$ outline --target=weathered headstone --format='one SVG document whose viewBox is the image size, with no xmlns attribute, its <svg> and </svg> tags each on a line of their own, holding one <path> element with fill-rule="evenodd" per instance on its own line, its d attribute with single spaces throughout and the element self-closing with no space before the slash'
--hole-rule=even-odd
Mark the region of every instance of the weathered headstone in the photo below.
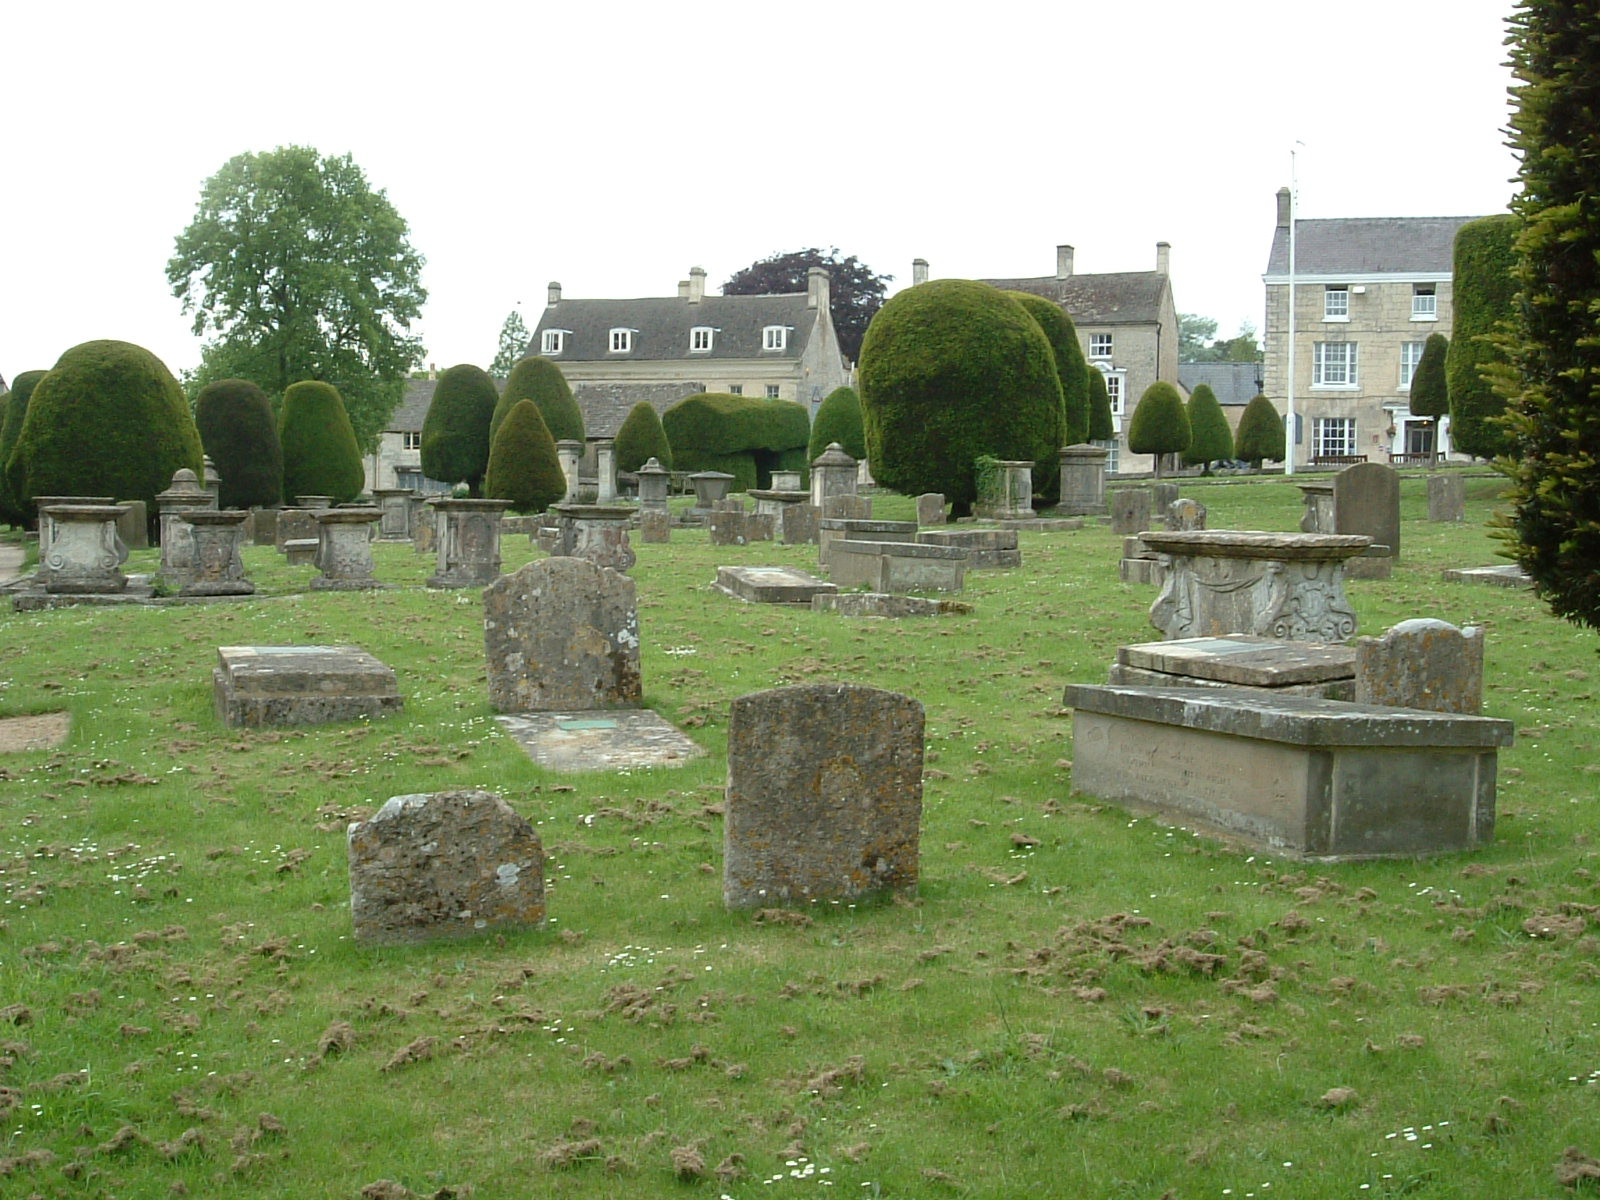
<svg viewBox="0 0 1600 1200">
<path fill-rule="evenodd" d="M 1460 628 L 1435 619 L 1413 619 L 1395 625 L 1379 638 L 1363 637 L 1356 640 L 1355 699 L 1358 703 L 1477 715 L 1482 709 L 1484 642 L 1481 629 L 1471 626 Z"/>
<path fill-rule="evenodd" d="M 1150 528 L 1150 493 L 1144 488 L 1121 488 L 1110 493 L 1111 527 L 1112 533 L 1118 535 L 1138 534 Z"/>
<path fill-rule="evenodd" d="M 1065 516 L 1084 515 L 1105 515 L 1108 511 L 1105 496 L 1105 463 L 1109 453 L 1106 448 L 1085 443 L 1080 443 L 1059 449 L 1060 479 L 1060 498 L 1056 511 Z"/>
<path fill-rule="evenodd" d="M 666 508 L 641 508 L 638 518 L 641 543 L 646 544 L 665 544 L 670 542 L 671 517 Z"/>
<path fill-rule="evenodd" d="M 1371 538 L 1374 547 L 1388 546 L 1387 556 L 1375 549 L 1349 563 L 1345 571 L 1350 578 L 1365 579 L 1388 578 L 1401 551 L 1400 541 L 1399 474 L 1393 468 L 1380 463 L 1357 463 L 1339 472 L 1333 480 L 1333 502 L 1336 533 L 1364 535 Z"/>
<path fill-rule="evenodd" d="M 776 469 L 770 472 L 770 488 L 777 491 L 801 491 L 803 472 L 799 470 L 785 469 Z"/>
<path fill-rule="evenodd" d="M 220 506 L 220 490 L 221 478 L 210 455 L 203 455 L 203 467 L 201 481 L 202 485 L 211 497 L 211 506 L 214 510 Z"/>
<path fill-rule="evenodd" d="M 724 902 L 728 907 L 779 906 L 834 900 L 851 901 L 877 893 L 914 890 L 917 884 L 924 742 L 924 706 L 908 696 L 852 684 L 812 684 L 750 694 L 733 700 L 728 732 L 728 773 L 724 825 Z"/>
<path fill-rule="evenodd" d="M 1152 512 L 1163 515 L 1167 513 L 1172 503 L 1179 499 L 1180 489 L 1177 483 L 1168 482 L 1150 483 L 1149 488 L 1151 499 Z"/>
<path fill-rule="evenodd" d="M 786 545 L 812 544 L 818 540 L 818 527 L 821 511 L 813 504 L 806 502 L 797 504 L 785 505 L 779 515 L 779 533 L 781 542 Z"/>
<path fill-rule="evenodd" d="M 1365 551 L 1370 539 L 1356 535 L 1322 535 L 1240 531 L 1145 531 L 1141 540 L 1154 551 L 1166 556 L 1167 568 L 1163 589 L 1150 609 L 1150 621 L 1168 639 L 1245 633 L 1292 641 L 1343 642 L 1356 633 L 1356 617 L 1343 591 L 1344 563 Z"/>
<path fill-rule="evenodd" d="M 382 514 L 379 524 L 378 535 L 381 540 L 411 540 L 412 533 L 413 498 L 416 494 L 410 489 L 374 489 L 373 494 L 375 502 Z"/>
<path fill-rule="evenodd" d="M 595 439 L 594 446 L 597 469 L 597 503 L 601 505 L 614 505 L 618 498 L 614 439 L 608 438 Z"/>
<path fill-rule="evenodd" d="M 875 521 L 864 519 L 824 518 L 818 524 L 819 565 L 825 571 L 830 569 L 830 549 L 833 543 L 843 540 L 864 541 L 894 541 L 914 543 L 918 540 L 918 529 L 915 522 L 903 521 Z"/>
<path fill-rule="evenodd" d="M 575 711 L 638 706 L 642 695 L 638 614 L 634 582 L 626 575 L 584 559 L 559 557 L 533 561 L 512 574 L 500 577 L 484 591 L 486 656 L 490 702 L 498 712 Z"/>
<path fill-rule="evenodd" d="M 302 508 L 283 508 L 278 510 L 274 528 L 275 544 L 280 551 L 284 550 L 288 542 L 318 538 L 318 529 L 313 510 Z"/>
<path fill-rule="evenodd" d="M 946 502 L 943 493 L 924 493 L 916 496 L 916 521 L 919 526 L 932 526 L 945 524 L 946 512 Z"/>
<path fill-rule="evenodd" d="M 219 664 L 213 673 L 214 708 L 219 719 L 228 727 L 292 726 L 377 718 L 404 708 L 393 670 L 368 653 L 353 646 L 308 646 L 220 646 Z"/>
<path fill-rule="evenodd" d="M 142 500 L 122 501 L 127 510 L 118 522 L 118 536 L 131 551 L 149 549 L 148 520 L 147 504 Z"/>
<path fill-rule="evenodd" d="M 374 525 L 382 515 L 376 507 L 341 507 L 313 510 L 318 528 L 318 546 L 315 564 L 321 572 L 310 581 L 311 589 L 342 591 L 377 589 L 380 585 L 374 577 L 374 562 L 371 545 Z"/>
<path fill-rule="evenodd" d="M 713 504 L 713 511 L 718 511 L 740 513 L 746 512 L 747 508 L 745 494 L 725 496 Z"/>
<path fill-rule="evenodd" d="M 478 789 L 391 797 L 369 820 L 350 824 L 347 837 L 354 940 L 369 944 L 410 944 L 492 931 L 540 927 L 545 919 L 543 852 L 538 830 L 497 795 Z"/>
<path fill-rule="evenodd" d="M 872 501 L 870 497 L 852 493 L 831 495 L 826 497 L 818 508 L 820 519 L 870 520 L 872 516 Z"/>
<path fill-rule="evenodd" d="M 1432 474 L 1427 477 L 1428 520 L 1435 522 L 1459 522 L 1465 519 L 1465 480 L 1458 474 Z"/>
<path fill-rule="evenodd" d="M 277 522 L 279 510 L 268 508 L 256 508 L 251 510 L 252 518 L 248 528 L 252 544 L 258 546 L 277 545 Z"/>
<path fill-rule="evenodd" d="M 188 512 L 214 509 L 214 501 L 210 494 L 200 486 L 196 474 L 191 470 L 184 468 L 175 472 L 168 488 L 154 496 L 158 509 L 158 536 L 161 553 L 159 575 L 166 587 L 174 591 L 188 583 L 193 563 L 192 530 L 185 519 Z"/>
<path fill-rule="evenodd" d="M 1165 525 L 1168 530 L 1177 531 L 1193 531 L 1206 529 L 1207 507 L 1198 501 L 1187 498 L 1179 498 L 1172 501 L 1165 510 Z"/>
<path fill-rule="evenodd" d="M 436 572 L 428 579 L 428 586 L 438 588 L 485 586 L 499 576 L 501 567 L 501 521 L 511 502 L 506 500 L 441 498 L 431 502 L 439 515 L 439 533 Z"/>
<path fill-rule="evenodd" d="M 230 509 L 218 511 L 198 511 L 187 514 L 193 545 L 193 563 L 186 583 L 178 593 L 183 596 L 221 596 L 254 594 L 255 586 L 245 577 L 241 553 L 245 524 L 251 515 L 245 510 Z"/>
<path fill-rule="evenodd" d="M 719 507 L 709 512 L 707 517 L 710 545 L 720 547 L 739 546 L 747 544 L 749 539 L 747 529 L 746 514 L 740 509 L 731 509 Z"/>
<path fill-rule="evenodd" d="M 1269 851 L 1328 861 L 1421 855 L 1473 849 L 1493 839 L 1497 749 L 1512 743 L 1511 723 L 1482 717 L 1387 708 L 1305 697 L 1266 695 L 1229 690 L 1070 685 L 1063 702 L 1074 709 L 1072 787 L 1097 798 L 1123 802 L 1249 841 Z"/>
<path fill-rule="evenodd" d="M 1014 461 L 983 462 L 977 467 L 976 496 L 973 506 L 973 515 L 981 519 L 999 519 L 1012 520 L 1032 518 L 1032 462 Z"/>
</svg>

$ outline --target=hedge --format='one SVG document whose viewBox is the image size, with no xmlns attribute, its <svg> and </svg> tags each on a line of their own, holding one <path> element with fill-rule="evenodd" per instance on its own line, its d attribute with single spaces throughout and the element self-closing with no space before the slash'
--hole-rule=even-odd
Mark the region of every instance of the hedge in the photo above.
<svg viewBox="0 0 1600 1200">
<path fill-rule="evenodd" d="M 867 457 L 862 409 L 859 395 L 854 388 L 842 386 L 832 391 L 824 398 L 813 419 L 806 452 L 809 460 L 814 461 L 833 443 L 837 442 L 846 453 L 860 461 Z"/>
<path fill-rule="evenodd" d="M 735 475 L 734 491 L 769 486 L 773 469 L 804 469 L 811 422 L 805 408 L 794 401 L 740 396 L 721 393 L 701 393 L 687 397 L 667 409 L 661 419 L 678 470 L 693 472 L 716 470 Z"/>
<path fill-rule="evenodd" d="M 19 436 L 31 395 L 38 382 L 48 373 L 43 370 L 31 370 L 20 373 L 13 381 L 3 415 L 0 419 L 0 518 L 15 526 L 28 526 L 36 517 L 33 506 L 14 496 L 8 478 L 6 467 Z"/>
<path fill-rule="evenodd" d="M 1452 288 L 1452 335 L 1446 357 L 1446 373 L 1453 448 L 1465 454 L 1487 459 L 1509 454 L 1512 445 L 1509 432 L 1500 419 L 1506 404 L 1493 376 L 1508 369 L 1505 353 L 1493 340 L 1509 331 L 1516 314 L 1515 242 L 1520 224 L 1511 214 L 1500 214 L 1465 223 L 1458 229 L 1454 244 Z"/>
<path fill-rule="evenodd" d="M 550 359 L 539 356 L 522 358 L 514 365 L 491 420 L 491 436 L 514 405 L 524 398 L 534 401 L 553 439 L 584 441 L 586 436 L 583 415 L 560 368 Z"/>
</svg>

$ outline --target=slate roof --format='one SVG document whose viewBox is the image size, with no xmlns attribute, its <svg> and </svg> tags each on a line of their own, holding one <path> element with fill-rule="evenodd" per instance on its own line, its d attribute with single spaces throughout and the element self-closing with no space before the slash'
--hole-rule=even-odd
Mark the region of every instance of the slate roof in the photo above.
<svg viewBox="0 0 1600 1200">
<path fill-rule="evenodd" d="M 1296 219 L 1296 275 L 1449 274 L 1452 270 L 1453 241 L 1457 230 L 1465 223 L 1478 218 L 1471 216 L 1439 217 Z M 1265 274 L 1271 276 L 1288 275 L 1288 228 L 1276 228 Z"/>
<path fill-rule="evenodd" d="M 562 299 L 544 310 L 526 352 L 537 355 L 545 329 L 560 329 L 570 331 L 564 351 L 547 356 L 558 363 L 600 361 L 721 361 L 741 359 L 793 360 L 801 357 L 818 314 L 807 306 L 807 292 L 794 293 L 738 296 L 704 296 L 696 303 L 677 297 L 622 299 Z M 763 350 L 763 328 L 774 325 L 790 327 L 785 350 Z M 612 328 L 635 329 L 633 349 L 626 353 L 611 353 L 609 337 Z M 706 325 L 716 330 L 710 351 L 690 351 L 690 329 Z"/>
<path fill-rule="evenodd" d="M 1063 278 L 1051 276 L 1029 278 L 987 279 L 982 281 L 1002 289 L 1027 292 L 1045 297 L 1063 306 L 1075 325 L 1138 324 L 1155 324 L 1160 322 L 1163 291 L 1169 279 L 1166 274 L 1155 272 L 1114 273 L 1073 275 Z"/>
<path fill-rule="evenodd" d="M 1245 406 L 1260 390 L 1258 380 L 1262 378 L 1263 363 L 1212 362 L 1208 363 L 1179 363 L 1178 379 L 1183 388 L 1191 394 L 1202 383 L 1209 385 L 1222 407 Z"/>
<path fill-rule="evenodd" d="M 622 384 L 582 383 L 573 385 L 573 395 L 583 415 L 586 437 L 614 437 L 631 409 L 641 400 L 649 402 L 659 415 L 683 398 L 707 390 L 704 382 L 679 382 L 675 383 L 636 383 Z"/>
</svg>

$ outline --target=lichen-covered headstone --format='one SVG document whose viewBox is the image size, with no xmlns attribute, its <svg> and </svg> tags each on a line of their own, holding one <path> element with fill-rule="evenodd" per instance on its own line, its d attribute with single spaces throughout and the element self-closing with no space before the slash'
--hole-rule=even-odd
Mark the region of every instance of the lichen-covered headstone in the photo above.
<svg viewBox="0 0 1600 1200">
<path fill-rule="evenodd" d="M 1436 619 L 1413 619 L 1396 624 L 1380 638 L 1364 637 L 1356 640 L 1355 702 L 1469 715 L 1481 714 L 1482 702 L 1484 643 L 1480 628 L 1471 626 L 1460 628 Z"/>
<path fill-rule="evenodd" d="M 1111 530 L 1114 535 L 1128 535 L 1140 533 L 1150 529 L 1151 498 L 1148 490 L 1141 488 L 1124 488 L 1110 493 Z"/>
<path fill-rule="evenodd" d="M 669 512 L 664 508 L 657 509 L 641 507 L 638 518 L 641 543 L 647 544 L 664 544 L 670 542 L 670 534 L 671 520 Z"/>
<path fill-rule="evenodd" d="M 1174 500 L 1167 506 L 1165 518 L 1166 529 L 1177 531 L 1205 530 L 1208 512 L 1205 505 L 1191 498 L 1180 498 Z"/>
<path fill-rule="evenodd" d="M 635 584 L 627 575 L 579 558 L 555 557 L 533 561 L 512 574 L 502 576 L 484 590 L 487 672 L 490 701 L 498 712 L 580 711 L 638 706 L 642 698 L 639 631 Z"/>
<path fill-rule="evenodd" d="M 916 518 L 918 526 L 942 525 L 945 521 L 946 502 L 943 493 L 924 493 L 916 496 Z"/>
<path fill-rule="evenodd" d="M 348 826 L 348 850 L 352 916 L 356 941 L 372 944 L 405 944 L 468 936 L 486 931 L 540 927 L 545 917 L 542 845 L 537 830 L 494 793 L 471 789 L 392 797 L 371 819 Z"/>
<path fill-rule="evenodd" d="M 729 768 L 725 810 L 724 903 L 729 907 L 800 904 L 834 899 L 849 900 L 879 892 L 914 890 L 917 884 L 924 744 L 924 709 L 916 699 L 876 688 L 847 684 L 812 684 L 753 693 L 733 700 L 728 735 Z"/>
</svg>

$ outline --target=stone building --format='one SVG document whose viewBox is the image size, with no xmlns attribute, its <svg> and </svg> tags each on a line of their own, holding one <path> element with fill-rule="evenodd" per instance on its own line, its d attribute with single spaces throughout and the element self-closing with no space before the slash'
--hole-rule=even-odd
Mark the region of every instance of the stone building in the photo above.
<svg viewBox="0 0 1600 1200">
<path fill-rule="evenodd" d="M 559 365 L 583 411 L 589 436 L 611 436 L 633 403 L 645 398 L 660 412 L 684 396 L 698 392 L 721 392 L 798 401 L 813 412 L 828 393 L 851 382 L 829 313 L 829 275 L 823 268 L 812 268 L 805 293 L 728 296 L 706 295 L 706 272 L 696 266 L 674 296 L 633 299 L 565 299 L 559 283 L 550 283 L 547 305 L 535 329 L 527 353 L 545 356 Z"/>
<path fill-rule="evenodd" d="M 1074 247 L 1057 245 L 1055 275 L 1024 278 L 993 278 L 982 281 L 1001 288 L 1038 294 L 1061 305 L 1073 321 L 1088 362 L 1103 372 L 1119 432 L 1115 444 L 1108 443 L 1107 471 L 1133 472 L 1152 469 L 1149 455 L 1133 455 L 1127 451 L 1126 428 L 1139 398 L 1157 380 L 1178 385 L 1179 324 L 1170 279 L 1170 244 L 1158 241 L 1154 271 L 1083 274 L 1074 273 Z M 919 259 L 913 270 L 914 282 L 926 277 L 927 264 Z"/>
<path fill-rule="evenodd" d="M 1263 364 L 1254 362 L 1202 362 L 1198 363 L 1179 363 L 1178 380 L 1181 392 L 1188 398 L 1200 384 L 1210 385 L 1235 436 L 1245 407 L 1254 396 L 1261 393 L 1263 382 Z"/>
<path fill-rule="evenodd" d="M 402 400 L 380 434 L 376 451 L 364 455 L 365 489 L 411 489 L 430 494 L 449 493 L 452 486 L 424 477 L 421 467 L 421 441 L 423 424 L 437 385 L 437 372 L 430 366 L 428 378 L 406 380 Z M 497 388 L 504 391 L 505 379 L 495 380 Z"/>
<path fill-rule="evenodd" d="M 1451 334 L 1453 237 L 1472 216 L 1449 217 L 1295 219 L 1294 340 L 1295 461 L 1304 464 L 1325 456 L 1360 456 L 1385 462 L 1402 455 L 1425 455 L 1434 450 L 1431 420 L 1412 416 L 1406 404 L 1411 379 L 1429 334 Z M 1277 223 L 1265 276 L 1264 390 L 1283 411 L 1288 394 L 1290 193 L 1286 187 L 1277 192 Z M 1449 454 L 1448 418 L 1441 418 L 1439 453 Z"/>
</svg>

